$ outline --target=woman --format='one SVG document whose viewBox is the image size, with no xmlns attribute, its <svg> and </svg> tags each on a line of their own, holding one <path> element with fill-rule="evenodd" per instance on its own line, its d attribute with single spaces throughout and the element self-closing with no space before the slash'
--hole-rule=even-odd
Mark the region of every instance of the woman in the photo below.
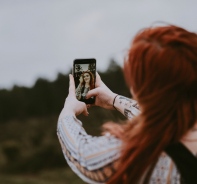
<svg viewBox="0 0 197 184">
<path fill-rule="evenodd" d="M 81 122 L 75 117 L 82 113 L 88 115 L 87 109 L 85 104 L 76 100 L 75 96 L 73 79 L 70 75 L 70 83 L 69 94 L 66 100 L 65 105 L 60 115 L 58 123 L 58 135 L 66 160 L 73 170 L 85 181 L 89 183 L 128 184 L 153 183 L 167 184 L 165 183 L 176 184 L 183 183 L 192 184 L 197 183 L 197 94 L 197 34 L 188 31 L 176 26 L 170 25 L 168 26 L 147 28 L 138 33 L 135 37 L 130 48 L 124 67 L 125 78 L 133 97 L 138 103 L 131 99 L 118 95 L 108 89 L 97 75 L 96 88 L 88 92 L 87 97 L 96 96 L 95 105 L 108 109 L 116 109 L 130 118 L 125 125 L 107 124 L 105 126 L 107 133 L 99 137 L 92 137 L 88 135 L 83 128 Z M 139 112 L 138 104 L 140 108 Z"/>
<path fill-rule="evenodd" d="M 78 100 L 88 103 L 90 100 L 91 99 L 86 99 L 86 95 L 88 92 L 90 90 L 94 88 L 94 78 L 93 74 L 89 71 L 85 71 L 85 73 L 84 71 L 80 77 L 79 82 L 78 88 L 77 86 L 76 91 L 76 96 Z"/>
</svg>

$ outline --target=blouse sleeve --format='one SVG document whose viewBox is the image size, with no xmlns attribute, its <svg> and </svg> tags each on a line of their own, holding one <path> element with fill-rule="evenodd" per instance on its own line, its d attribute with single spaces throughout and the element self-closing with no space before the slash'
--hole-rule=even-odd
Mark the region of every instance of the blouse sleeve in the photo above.
<svg viewBox="0 0 197 184">
<path fill-rule="evenodd" d="M 115 169 L 118 163 L 118 159 L 120 155 L 120 149 L 122 144 L 120 140 L 111 135 L 107 136 L 108 135 L 96 137 L 88 135 L 84 129 L 80 120 L 75 117 L 71 116 L 67 116 L 58 120 L 57 133 L 58 137 L 61 145 L 64 156 L 68 164 L 75 173 L 82 179 L 87 183 L 96 184 L 105 183 L 115 171 Z"/>
</svg>

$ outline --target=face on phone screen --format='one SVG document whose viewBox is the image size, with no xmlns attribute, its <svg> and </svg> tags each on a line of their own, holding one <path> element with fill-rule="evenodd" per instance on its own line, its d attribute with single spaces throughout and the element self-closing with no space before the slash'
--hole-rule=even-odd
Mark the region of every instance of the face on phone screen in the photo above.
<svg viewBox="0 0 197 184">
<path fill-rule="evenodd" d="M 92 97 L 88 99 L 86 99 L 86 95 L 88 92 L 90 90 L 95 88 L 95 81 L 96 67 L 96 63 L 94 59 L 90 60 L 75 60 L 74 63 L 73 69 L 74 73 L 74 77 L 76 90 L 75 89 L 76 94 L 76 98 L 81 101 L 86 103 L 87 104 L 93 104 L 95 100 L 95 97 Z"/>
</svg>

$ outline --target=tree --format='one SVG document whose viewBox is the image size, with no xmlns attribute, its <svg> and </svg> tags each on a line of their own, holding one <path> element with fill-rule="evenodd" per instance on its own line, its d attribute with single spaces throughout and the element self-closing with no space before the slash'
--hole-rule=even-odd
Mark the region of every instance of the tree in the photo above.
<svg viewBox="0 0 197 184">
<path fill-rule="evenodd" d="M 95 63 L 90 63 L 88 67 L 89 68 L 87 69 L 93 73 L 95 73 L 96 67 L 95 68 Z"/>
</svg>

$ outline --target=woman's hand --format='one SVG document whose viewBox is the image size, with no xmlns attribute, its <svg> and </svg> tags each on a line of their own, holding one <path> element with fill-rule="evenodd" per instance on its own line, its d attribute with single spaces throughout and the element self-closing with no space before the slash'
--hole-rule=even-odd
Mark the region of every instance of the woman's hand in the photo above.
<svg viewBox="0 0 197 184">
<path fill-rule="evenodd" d="M 102 81 L 98 73 L 96 73 L 96 85 L 95 83 L 96 88 L 89 91 L 86 95 L 86 97 L 87 99 L 93 96 L 97 97 L 96 98 L 95 103 L 96 106 L 98 106 L 108 109 L 114 109 L 113 105 L 113 101 L 115 97 L 118 94 L 113 93 Z"/>
<path fill-rule="evenodd" d="M 71 115 L 76 116 L 82 113 L 87 116 L 88 114 L 87 108 L 85 103 L 83 102 L 78 101 L 76 98 L 75 89 L 75 85 L 74 80 L 72 75 L 70 73 L 69 77 L 70 81 L 69 88 L 69 93 L 66 99 L 64 106 L 64 108 L 63 108 L 59 118 L 62 118 L 64 116 Z"/>
</svg>

